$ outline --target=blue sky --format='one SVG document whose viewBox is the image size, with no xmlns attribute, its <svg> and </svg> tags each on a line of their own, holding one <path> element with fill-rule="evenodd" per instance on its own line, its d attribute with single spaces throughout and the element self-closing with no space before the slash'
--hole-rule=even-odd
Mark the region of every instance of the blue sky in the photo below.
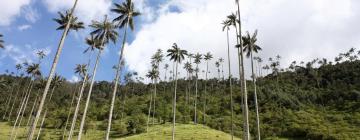
<svg viewBox="0 0 360 140">
<path fill-rule="evenodd" d="M 242 30 L 252 32 L 258 28 L 258 43 L 263 49 L 258 55 L 265 60 L 278 54 L 282 56 L 281 66 L 285 67 L 293 61 L 308 61 L 315 58 L 326 58 L 331 60 L 341 52 L 345 52 L 351 47 L 360 48 L 360 32 L 356 29 L 360 23 L 360 0 L 300 0 L 296 2 L 285 0 L 260 0 L 256 1 L 250 0 L 240 0 L 242 13 Z M 135 31 L 130 33 L 126 45 L 124 58 L 127 64 L 127 71 L 136 71 L 143 77 L 150 68 L 150 57 L 159 49 L 166 51 L 175 41 L 181 48 L 193 53 L 204 53 L 211 52 L 215 58 L 209 62 L 210 77 L 217 77 L 214 63 L 220 57 L 227 58 L 226 34 L 221 29 L 221 21 L 237 8 L 233 0 L 133 0 L 138 10 L 143 13 L 136 21 Z M 7 69 L 14 71 L 15 63 L 25 61 L 36 61 L 33 50 L 44 49 L 51 53 L 43 60 L 42 69 L 45 77 L 49 71 L 62 31 L 56 31 L 57 24 L 51 19 L 57 17 L 57 12 L 67 10 L 73 5 L 73 0 L 1 0 L 0 6 L 0 33 L 4 35 L 6 49 L 0 51 L 0 74 Z M 69 80 L 74 79 L 73 71 L 75 64 L 86 63 L 89 55 L 82 55 L 83 50 L 87 47 L 84 43 L 84 39 L 92 29 L 88 28 L 77 33 L 71 32 L 67 39 L 56 71 Z M 80 0 L 75 14 L 88 25 L 93 19 L 101 21 L 106 13 L 113 19 L 114 15 L 110 12 L 113 2 L 123 2 L 123 0 Z M 117 63 L 119 45 L 109 44 L 102 57 L 96 80 L 112 80 L 114 76 L 113 65 Z M 231 63 L 236 64 L 237 60 L 236 49 L 231 46 Z M 233 28 L 230 32 L 230 45 L 234 46 L 236 42 Z M 232 75 L 238 76 L 238 69 L 236 65 L 231 66 Z M 250 72 L 249 60 L 246 58 L 246 74 L 249 78 Z M 160 67 L 166 64 L 173 64 L 166 58 Z M 185 76 L 185 71 L 180 68 L 180 77 Z M 204 70 L 206 65 L 201 63 L 200 69 Z M 164 70 L 160 70 L 160 75 L 164 75 Z M 204 74 L 200 74 L 200 78 L 204 78 Z M 227 68 L 226 62 L 223 68 Z M 266 60 L 263 65 L 267 64 Z"/>
<path fill-rule="evenodd" d="M 7 70 L 11 71 L 15 71 L 15 64 L 26 61 L 31 62 L 37 62 L 37 59 L 35 55 L 36 50 L 45 50 L 50 53 L 42 62 L 41 69 L 45 77 L 47 75 L 55 54 L 57 46 L 61 37 L 62 31 L 55 30 L 59 25 L 51 19 L 58 17 L 58 13 L 50 11 L 45 3 L 39 0 L 33 1 L 27 6 L 22 7 L 20 14 L 16 16 L 10 25 L 0 26 L 0 33 L 4 35 L 5 45 L 8 46 L 7 54 L 3 51 L 0 56 L 0 72 L 3 73 Z M 73 70 L 76 64 L 82 64 L 88 62 L 89 55 L 81 53 L 88 47 L 84 42 L 84 38 L 91 29 L 86 25 L 87 29 L 83 30 L 78 33 L 72 31 L 66 39 L 63 51 L 61 55 L 59 63 L 57 67 L 57 72 L 70 80 L 73 78 Z M 110 80 L 114 78 L 114 73 L 112 66 L 116 64 L 118 56 L 117 52 L 119 51 L 122 37 L 123 30 L 121 30 L 117 44 L 109 44 L 107 48 L 102 56 L 99 69 L 98 68 L 97 80 Z M 136 22 L 136 31 L 128 33 L 128 43 L 131 43 L 134 39 L 134 35 L 141 26 L 143 21 L 137 17 Z M 147 6 L 157 7 L 166 1 L 164 0 L 146 2 Z M 26 14 L 29 8 L 35 13 L 31 15 Z M 96 56 L 93 53 L 93 58 Z M 100 18 L 96 20 L 101 20 Z"/>
</svg>

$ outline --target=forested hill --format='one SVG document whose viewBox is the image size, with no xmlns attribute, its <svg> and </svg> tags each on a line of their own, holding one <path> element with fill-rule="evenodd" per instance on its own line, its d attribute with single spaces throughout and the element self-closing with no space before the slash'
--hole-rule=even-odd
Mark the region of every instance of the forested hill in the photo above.
<svg viewBox="0 0 360 140">
<path fill-rule="evenodd" d="M 322 62 L 318 64 L 314 62 L 299 64 L 294 63 L 288 68 L 282 69 L 273 64 L 271 74 L 257 79 L 261 134 L 263 138 L 276 138 L 325 139 L 360 139 L 360 61 L 346 61 L 334 64 Z M 146 131 L 149 102 L 154 88 L 153 84 L 143 84 L 137 80 L 126 80 L 126 83 L 121 86 L 116 103 L 114 115 L 114 122 L 112 135 L 120 137 L 142 133 Z M 198 80 L 198 90 L 197 111 L 198 123 L 203 124 L 215 129 L 230 133 L 231 127 L 230 94 L 229 94 L 228 80 L 211 79 L 207 81 Z M 106 130 L 110 98 L 112 87 L 111 83 L 104 81 L 96 82 L 91 100 L 85 130 L 97 129 L 102 131 Z M 52 100 L 48 102 L 46 106 L 51 108 L 45 126 L 50 129 L 55 128 L 61 129 L 65 126 L 71 102 L 74 89 L 78 90 L 79 84 L 65 82 L 56 88 Z M 195 80 L 180 79 L 178 82 L 177 123 L 191 124 L 194 118 Z M 173 82 L 161 82 L 157 85 L 156 106 L 154 118 L 150 117 L 150 124 L 160 125 L 172 121 L 172 108 Z M 238 79 L 234 79 L 234 113 L 235 135 L 241 138 L 243 125 L 242 121 L 241 97 Z M 28 84 L 28 80 L 21 78 L 16 78 L 6 75 L 1 75 L 1 117 L 6 109 L 6 100 L 12 88 L 6 88 L 15 81 L 23 83 L 18 88 L 22 89 Z M 250 125 L 252 136 L 256 134 L 253 88 L 252 81 L 248 81 L 250 117 Z M 42 91 L 41 80 L 37 80 L 34 91 L 35 95 Z M 205 82 L 207 86 L 207 94 L 204 94 Z M 29 100 L 31 106 L 36 96 Z M 23 115 L 27 117 L 30 109 Z M 17 117 L 14 112 L 11 117 Z"/>
</svg>

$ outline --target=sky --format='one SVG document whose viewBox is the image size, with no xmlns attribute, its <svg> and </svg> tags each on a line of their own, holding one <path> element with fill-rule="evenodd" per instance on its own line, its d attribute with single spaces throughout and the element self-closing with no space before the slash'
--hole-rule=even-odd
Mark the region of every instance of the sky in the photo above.
<svg viewBox="0 0 360 140">
<path fill-rule="evenodd" d="M 295 1 L 285 0 L 240 0 L 242 28 L 243 35 L 247 30 L 251 33 L 258 29 L 258 44 L 262 49 L 256 56 L 262 57 L 265 65 L 269 57 L 273 57 L 279 54 L 281 58 L 281 66 L 286 67 L 293 61 L 307 61 L 317 58 L 326 58 L 332 61 L 335 56 L 346 51 L 352 47 L 359 48 L 360 44 L 360 32 L 358 31 L 360 23 L 360 1 L 356 0 L 299 0 Z M 204 53 L 211 52 L 214 57 L 209 63 L 210 72 L 209 77 L 217 77 L 217 71 L 214 63 L 221 57 L 225 59 L 224 68 L 224 74 L 228 75 L 228 67 L 226 33 L 222 31 L 221 23 L 227 16 L 236 10 L 235 0 L 133 0 L 136 9 L 143 14 L 135 19 L 136 29 L 130 32 L 125 47 L 125 51 L 126 71 L 136 71 L 143 77 L 150 68 L 150 59 L 157 49 L 162 49 L 164 53 L 175 43 L 181 48 L 193 53 Z M 73 5 L 74 0 L 0 0 L 0 33 L 4 35 L 5 49 L 0 50 L 0 74 L 6 70 L 15 71 L 15 64 L 25 62 L 38 62 L 35 52 L 43 49 L 48 55 L 42 62 L 41 67 L 44 77 L 48 75 L 62 32 L 55 29 L 59 26 L 52 19 L 58 17 L 57 11 L 63 12 Z M 85 23 L 86 29 L 76 32 L 72 31 L 66 39 L 56 72 L 71 81 L 79 80 L 73 70 L 76 64 L 86 64 L 90 55 L 82 53 L 88 46 L 83 42 L 92 29 L 88 26 L 92 20 L 102 21 L 105 15 L 109 15 L 109 18 L 113 18 L 117 15 L 109 11 L 115 3 L 120 3 L 126 0 L 80 0 L 74 14 Z M 120 36 L 116 44 L 108 44 L 101 58 L 96 80 L 104 80 L 111 81 L 115 76 L 112 66 L 117 63 L 122 40 L 123 30 L 119 30 Z M 238 76 L 237 51 L 234 47 L 236 43 L 235 31 L 232 27 L 229 32 L 230 36 L 231 68 L 232 75 Z M 245 58 L 246 74 L 248 78 L 251 71 L 250 60 Z M 159 67 L 163 68 L 165 64 L 169 64 L 172 71 L 172 62 L 166 57 Z M 180 77 L 184 77 L 186 73 L 182 66 L 180 66 Z M 204 62 L 199 66 L 201 71 L 207 69 Z M 165 72 L 162 68 L 159 75 L 163 79 Z M 205 78 L 202 72 L 199 77 Z M 96 57 L 93 53 L 92 58 Z"/>
</svg>

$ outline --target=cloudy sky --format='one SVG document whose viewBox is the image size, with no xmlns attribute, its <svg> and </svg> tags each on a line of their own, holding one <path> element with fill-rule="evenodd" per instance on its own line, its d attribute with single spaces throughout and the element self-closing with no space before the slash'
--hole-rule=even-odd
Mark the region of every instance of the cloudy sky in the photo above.
<svg viewBox="0 0 360 140">
<path fill-rule="evenodd" d="M 360 1 L 356 0 L 299 0 L 295 1 L 285 0 L 240 0 L 241 4 L 243 31 L 253 32 L 258 28 L 258 43 L 263 49 L 258 55 L 265 60 L 278 54 L 282 56 L 281 63 L 282 67 L 286 67 L 293 60 L 306 61 L 316 58 L 327 58 L 333 60 L 334 55 L 347 50 L 351 47 L 360 48 L 360 34 L 359 30 L 360 20 Z M 228 15 L 236 10 L 235 0 L 133 0 L 137 9 L 143 14 L 136 19 L 136 26 L 135 31 L 131 32 L 125 48 L 125 57 L 128 71 L 137 71 L 142 76 L 149 70 L 151 57 L 157 49 L 167 50 L 175 41 L 181 48 L 193 53 L 203 53 L 210 52 L 214 55 L 214 59 L 208 63 L 211 70 L 210 76 L 217 76 L 214 63 L 219 57 L 226 58 L 227 56 L 226 33 L 222 31 L 221 21 Z M 4 35 L 6 49 L 0 51 L 0 73 L 4 73 L 6 69 L 14 72 L 14 65 L 25 61 L 36 62 L 38 58 L 33 54 L 38 50 L 45 50 L 48 54 L 42 65 L 42 70 L 45 76 L 49 72 L 49 68 L 61 35 L 61 31 L 55 31 L 58 25 L 51 19 L 58 17 L 57 12 L 69 9 L 75 0 L 0 0 L 0 33 Z M 73 70 L 75 64 L 86 63 L 89 56 L 82 53 L 87 47 L 84 43 L 84 39 L 92 29 L 88 28 L 78 32 L 72 32 L 66 40 L 64 50 L 61 56 L 57 71 L 69 80 L 76 80 Z M 79 19 L 88 25 L 93 20 L 102 20 L 107 13 L 112 19 L 115 15 L 110 12 L 114 2 L 119 3 L 125 0 L 80 0 L 75 12 Z M 121 43 L 116 44 L 109 44 L 102 57 L 96 80 L 110 80 L 114 78 L 114 70 L 110 68 L 116 63 Z M 230 37 L 232 70 L 233 75 L 237 76 L 237 61 L 235 45 L 235 29 L 230 29 Z M 227 59 L 223 71 L 227 74 Z M 162 65 L 166 63 L 173 64 L 166 58 Z M 246 68 L 249 73 L 250 67 L 247 59 L 247 64 Z M 182 69 L 180 72 L 183 77 L 186 72 Z M 199 67 L 204 70 L 204 64 Z"/>
</svg>

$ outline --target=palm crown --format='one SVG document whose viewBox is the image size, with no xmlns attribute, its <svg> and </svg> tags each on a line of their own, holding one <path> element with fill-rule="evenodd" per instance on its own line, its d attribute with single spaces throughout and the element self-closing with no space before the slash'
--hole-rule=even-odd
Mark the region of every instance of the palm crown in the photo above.
<svg viewBox="0 0 360 140">
<path fill-rule="evenodd" d="M 141 13 L 137 11 L 134 11 L 134 3 L 130 0 L 126 0 L 126 2 L 124 2 L 121 4 L 114 3 L 115 7 L 114 9 L 111 9 L 111 11 L 116 13 L 121 15 L 117 17 L 112 21 L 117 22 L 117 26 L 120 28 L 123 28 L 127 22 L 132 30 L 134 30 L 134 24 L 133 17 L 139 16 Z"/>
<path fill-rule="evenodd" d="M 178 47 L 176 43 L 174 43 L 172 47 L 172 49 L 169 49 L 167 50 L 168 54 L 167 56 L 170 56 L 170 60 L 173 60 L 175 62 L 179 62 L 179 63 L 183 60 L 185 55 L 187 55 L 187 51 L 186 50 L 182 50 Z"/>
<path fill-rule="evenodd" d="M 211 53 L 209 51 L 208 53 L 204 55 L 204 59 L 207 60 L 211 60 L 213 57 Z"/>
<path fill-rule="evenodd" d="M 257 53 L 257 52 L 262 49 L 256 44 L 255 44 L 257 40 L 256 35 L 257 37 L 257 29 L 251 37 L 249 32 L 248 31 L 246 35 L 242 37 L 244 49 L 245 52 L 247 52 L 246 56 L 249 57 L 250 57 L 251 53 L 253 52 Z"/>
<path fill-rule="evenodd" d="M 85 76 L 87 72 L 87 65 L 85 64 L 77 64 L 75 68 L 75 73 L 82 77 L 86 77 Z"/>
<path fill-rule="evenodd" d="M 86 49 L 85 49 L 84 53 L 88 52 L 90 49 L 90 51 L 94 51 L 96 47 L 97 48 L 100 48 L 101 44 L 101 43 L 100 39 L 96 38 L 95 37 L 94 35 L 90 35 L 90 37 L 87 37 L 85 40 L 86 44 L 90 46 Z"/>
<path fill-rule="evenodd" d="M 30 75 L 35 78 L 41 76 L 40 67 L 40 65 L 38 64 L 32 63 L 34 64 L 29 65 L 26 70 L 26 72 Z"/>
<path fill-rule="evenodd" d="M 69 29 L 71 29 L 77 31 L 84 28 L 84 23 L 82 22 L 77 22 L 78 18 L 70 14 L 67 10 L 64 14 L 60 12 L 58 12 L 58 13 L 60 17 L 58 19 L 54 18 L 53 20 L 59 24 L 60 26 L 56 29 L 59 30 L 64 30 L 66 27 L 69 21 L 71 16 L 73 16 L 71 19 Z"/>
<path fill-rule="evenodd" d="M 96 21 L 92 21 L 92 25 L 91 23 L 90 27 L 94 28 L 94 31 L 93 31 L 89 34 L 94 35 L 95 35 L 96 39 L 102 39 L 104 36 L 104 43 L 108 43 L 109 41 L 113 41 L 111 42 L 116 43 L 116 40 L 118 36 L 118 34 L 116 30 L 116 26 L 111 22 L 108 21 L 106 17 L 105 20 L 102 22 Z M 102 49 L 104 48 L 99 48 Z"/>
<path fill-rule="evenodd" d="M 155 69 L 153 69 L 149 71 L 148 72 L 146 76 L 152 80 L 153 80 L 159 77 L 159 72 Z"/>
<path fill-rule="evenodd" d="M 200 64 L 201 63 L 202 55 L 198 53 L 193 57 L 195 58 L 194 63 L 196 64 Z"/>
</svg>

